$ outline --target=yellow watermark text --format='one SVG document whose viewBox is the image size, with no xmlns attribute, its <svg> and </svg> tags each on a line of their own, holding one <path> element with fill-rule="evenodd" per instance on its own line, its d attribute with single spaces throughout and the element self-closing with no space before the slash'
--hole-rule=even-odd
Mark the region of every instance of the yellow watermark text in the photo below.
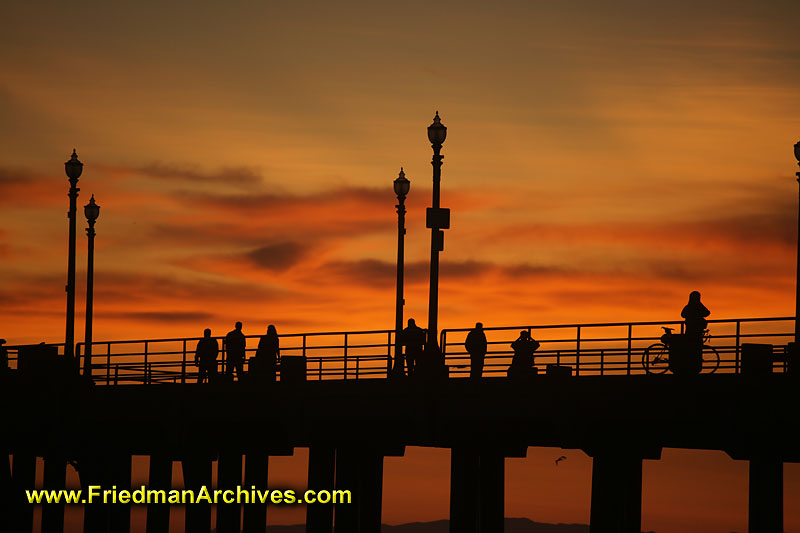
<svg viewBox="0 0 800 533">
<path fill-rule="evenodd" d="M 108 504 L 228 504 L 350 504 L 352 498 L 350 490 L 306 490 L 300 497 L 296 491 L 291 489 L 269 489 L 261 490 L 252 485 L 249 489 L 239 486 L 234 489 L 210 489 L 206 486 L 201 486 L 199 490 L 185 489 L 148 489 L 143 485 L 134 490 L 119 489 L 114 485 L 110 489 L 97 485 L 90 485 L 85 492 L 81 489 L 39 490 L 25 490 L 28 504 L 52 504 L 56 503 L 77 504 L 103 503 Z"/>
</svg>

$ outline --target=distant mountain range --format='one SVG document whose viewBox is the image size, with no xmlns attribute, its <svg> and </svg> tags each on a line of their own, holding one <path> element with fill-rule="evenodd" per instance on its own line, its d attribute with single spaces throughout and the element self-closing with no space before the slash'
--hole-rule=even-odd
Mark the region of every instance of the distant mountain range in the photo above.
<svg viewBox="0 0 800 533">
<path fill-rule="evenodd" d="M 582 524 L 554 524 L 534 522 L 526 518 L 505 518 L 504 533 L 589 533 L 589 526 Z M 449 523 L 448 519 L 429 522 L 415 522 L 399 525 L 382 525 L 381 533 L 449 533 L 448 527 Z M 268 533 L 305 533 L 305 525 L 291 525 L 287 526 L 270 526 L 266 529 Z"/>
</svg>

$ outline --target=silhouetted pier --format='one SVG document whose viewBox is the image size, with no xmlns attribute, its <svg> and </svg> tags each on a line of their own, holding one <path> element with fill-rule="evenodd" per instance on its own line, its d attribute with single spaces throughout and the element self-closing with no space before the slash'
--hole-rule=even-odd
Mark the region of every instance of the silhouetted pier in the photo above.
<svg viewBox="0 0 800 533">
<path fill-rule="evenodd" d="M 452 379 L 386 379 L 394 339 L 391 331 L 281 335 L 282 356 L 306 358 L 307 375 L 284 375 L 276 384 L 251 381 L 197 384 L 192 352 L 196 338 L 94 343 L 93 378 L 96 385 L 44 370 L 14 373 L 3 388 L 9 416 L 6 443 L 14 464 L 5 486 L 34 487 L 37 457 L 44 457 L 44 487 L 63 488 L 68 461 L 78 464 L 83 484 L 130 486 L 132 455 L 150 455 L 149 488 L 170 487 L 173 461 L 181 461 L 186 488 L 211 484 L 213 461 L 217 461 L 219 487 L 267 487 L 269 456 L 291 454 L 296 447 L 309 448 L 308 487 L 352 489 L 354 505 L 307 505 L 307 532 L 378 532 L 380 527 L 383 456 L 402 456 L 406 446 L 451 448 L 451 532 L 502 532 L 505 457 L 524 457 L 530 445 L 582 450 L 593 458 L 591 524 L 592 532 L 640 532 L 642 459 L 658 459 L 664 447 L 726 451 L 733 459 L 750 461 L 750 532 L 783 531 L 782 462 L 800 462 L 800 423 L 797 372 L 787 361 L 785 343 L 793 338 L 793 317 L 715 321 L 709 325 L 721 360 L 715 373 L 685 376 L 647 374 L 641 363 L 644 349 L 659 338 L 661 322 L 486 328 L 490 344 L 484 380 L 471 380 L 463 344 L 466 330 L 442 330 L 441 337 Z M 507 346 L 520 330 L 529 328 L 542 345 L 536 359 L 541 375 L 514 381 L 503 376 L 511 357 Z M 186 532 L 206 532 L 212 527 L 210 505 L 149 505 L 147 512 L 147 532 L 167 532 L 170 513 L 186 512 Z M 219 505 L 216 526 L 219 532 L 237 531 L 241 519 L 246 532 L 264 532 L 267 508 L 260 505 Z M 86 506 L 86 531 L 130 531 L 130 507 L 121 505 Z M 42 530 L 49 533 L 63 530 L 63 506 L 43 505 Z M 773 344 L 768 366 L 750 364 L 747 351 L 752 344 Z M 20 501 L 14 516 L 18 531 L 31 531 L 33 507 Z M 558 364 L 573 371 L 546 373 L 545 367 Z"/>
</svg>

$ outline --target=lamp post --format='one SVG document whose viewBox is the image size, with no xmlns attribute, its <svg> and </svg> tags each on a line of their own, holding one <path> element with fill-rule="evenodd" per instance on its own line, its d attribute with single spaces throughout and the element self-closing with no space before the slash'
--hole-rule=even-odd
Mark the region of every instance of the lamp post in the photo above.
<svg viewBox="0 0 800 533">
<path fill-rule="evenodd" d="M 800 190 L 799 188 L 798 205 L 799 210 L 798 215 L 798 244 L 797 255 L 796 284 L 796 300 L 795 323 L 795 335 L 794 339 L 795 343 L 794 347 L 796 355 L 799 348 L 800 350 Z M 800 140 L 794 146 L 794 154 L 798 162 L 798 166 L 800 166 Z M 800 187 L 800 172 L 796 173 L 798 183 Z"/>
<path fill-rule="evenodd" d="M 410 189 L 410 182 L 405 176 L 402 166 L 398 178 L 394 180 L 393 185 L 394 191 L 397 196 L 398 204 L 396 205 L 398 217 L 398 239 L 397 262 L 397 283 L 396 306 L 395 337 L 395 354 L 392 372 L 395 376 L 404 375 L 404 363 L 403 359 L 401 338 L 403 327 L 404 285 L 404 237 L 406 232 L 405 227 L 405 215 L 406 213 L 405 202 L 406 197 Z"/>
<path fill-rule="evenodd" d="M 432 207 L 427 209 L 426 218 L 426 227 L 431 229 L 430 289 L 429 293 L 428 344 L 438 347 L 437 337 L 438 329 L 438 285 L 439 263 L 439 252 L 443 250 L 443 241 L 444 234 L 442 230 L 449 228 L 450 209 L 440 208 L 440 188 L 442 160 L 444 156 L 440 155 L 442 145 L 446 138 L 447 128 L 442 124 L 437 111 L 431 125 L 427 128 L 428 138 L 431 143 L 433 150 L 432 164 L 433 168 L 433 180 Z"/>
<path fill-rule="evenodd" d="M 76 203 L 79 189 L 77 184 L 82 171 L 83 164 L 79 161 L 74 148 L 70 161 L 65 162 L 65 170 L 70 183 L 70 187 L 68 195 L 70 199 L 70 206 L 68 214 L 69 222 L 68 278 L 66 287 L 67 297 L 67 310 L 65 344 L 65 357 L 74 360 L 74 345 L 75 291 L 76 234 Z"/>
<path fill-rule="evenodd" d="M 85 333 L 85 349 L 83 375 L 91 377 L 92 373 L 92 366 L 91 362 L 92 350 L 92 330 L 93 308 L 93 286 L 95 223 L 99 216 L 100 206 L 95 203 L 94 195 L 92 195 L 89 203 L 84 206 L 84 211 L 88 224 L 86 231 L 88 239 L 86 302 Z"/>
</svg>

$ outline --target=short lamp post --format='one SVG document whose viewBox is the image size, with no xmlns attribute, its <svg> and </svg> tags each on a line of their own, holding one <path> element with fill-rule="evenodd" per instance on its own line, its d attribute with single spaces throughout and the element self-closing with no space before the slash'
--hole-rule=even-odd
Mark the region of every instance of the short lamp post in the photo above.
<svg viewBox="0 0 800 533">
<path fill-rule="evenodd" d="M 395 331 L 395 350 L 394 363 L 391 372 L 394 376 L 404 375 L 404 363 L 401 338 L 403 327 L 404 285 L 404 255 L 405 217 L 406 211 L 405 200 L 410 188 L 410 181 L 406 178 L 402 166 L 400 173 L 393 183 L 394 191 L 397 197 L 398 231 L 397 272 L 396 312 Z"/>
<path fill-rule="evenodd" d="M 75 150 L 73 150 L 70 160 L 65 163 L 65 171 L 69 179 L 70 187 L 68 195 L 70 199 L 70 206 L 68 214 L 69 222 L 68 267 L 68 276 L 66 288 L 67 296 L 67 310 L 65 344 L 65 358 L 74 361 L 74 350 L 75 346 L 74 337 L 75 303 L 76 240 L 76 222 L 77 200 L 79 188 L 77 186 L 78 180 L 81 175 L 83 164 L 79 161 Z"/>
<path fill-rule="evenodd" d="M 800 189 L 799 187 L 798 204 L 798 235 L 797 258 L 796 281 L 796 296 L 795 327 L 794 347 L 796 351 L 800 348 Z M 799 166 L 800 166 L 800 140 L 794 146 L 794 154 Z M 796 172 L 797 180 L 800 188 L 800 172 Z"/>
<path fill-rule="evenodd" d="M 93 309 L 93 284 L 94 258 L 95 222 L 99 216 L 100 206 L 95 203 L 93 194 L 89 203 L 84 206 L 84 213 L 88 222 L 88 226 L 86 230 L 88 239 L 87 273 L 86 300 L 85 335 L 85 351 L 83 372 L 84 376 L 92 377 L 92 331 Z"/>
<path fill-rule="evenodd" d="M 439 252 L 444 250 L 444 234 L 442 230 L 450 228 L 450 209 L 440 208 L 440 192 L 441 170 L 443 157 L 440 152 L 447 133 L 447 128 L 442 124 L 437 110 L 432 124 L 427 128 L 428 138 L 431 143 L 433 150 L 432 164 L 433 168 L 433 180 L 432 207 L 427 209 L 426 218 L 426 227 L 431 229 L 431 250 L 428 331 L 428 345 L 438 346 L 437 336 L 438 332 L 438 288 L 439 266 Z"/>
</svg>

